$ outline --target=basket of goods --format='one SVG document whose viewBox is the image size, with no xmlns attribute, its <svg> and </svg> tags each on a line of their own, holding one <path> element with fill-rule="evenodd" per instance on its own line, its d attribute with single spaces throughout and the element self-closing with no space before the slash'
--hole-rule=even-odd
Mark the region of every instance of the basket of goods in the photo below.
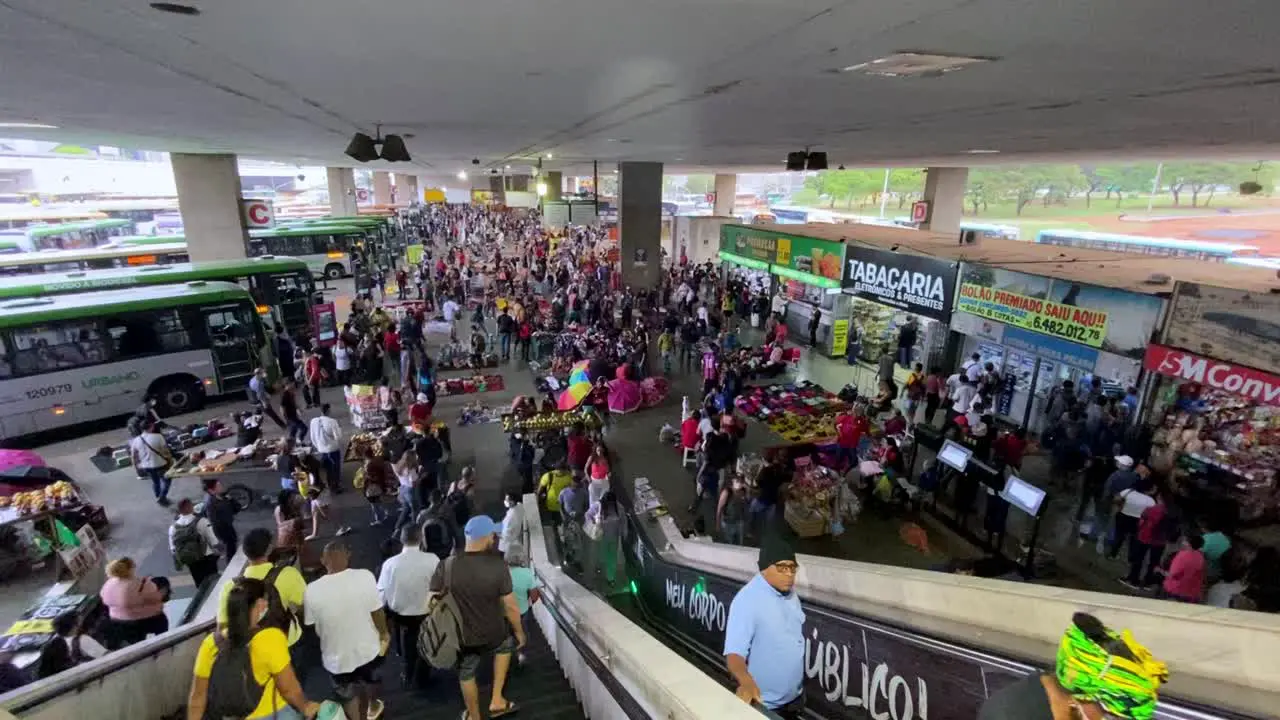
<svg viewBox="0 0 1280 720">
<path fill-rule="evenodd" d="M 372 451 L 376 452 L 379 442 L 378 438 L 375 434 L 367 432 L 361 432 L 352 436 L 348 443 L 344 457 L 347 461 L 358 461 L 364 458 L 367 451 Z"/>
<path fill-rule="evenodd" d="M 739 476 L 743 478 L 747 485 L 753 487 L 759 474 L 766 464 L 764 460 L 760 455 L 752 453 L 746 453 L 739 457 L 736 464 L 736 471 Z"/>
<path fill-rule="evenodd" d="M 21 515 L 30 515 L 52 510 L 73 507 L 79 505 L 82 501 L 75 487 L 66 481 L 60 481 L 40 489 L 16 493 L 3 499 L 6 507 L 11 507 Z"/>
<path fill-rule="evenodd" d="M 827 533 L 830 521 L 830 512 L 824 512 L 795 503 L 787 503 L 784 515 L 785 520 L 799 538 L 808 538 L 821 536 Z"/>
<path fill-rule="evenodd" d="M 796 471 L 790 484 L 784 517 L 799 537 L 811 537 L 826 533 L 831 521 L 832 509 L 837 498 L 838 476 L 827 468 L 812 464 L 808 458 L 798 458 Z"/>
</svg>

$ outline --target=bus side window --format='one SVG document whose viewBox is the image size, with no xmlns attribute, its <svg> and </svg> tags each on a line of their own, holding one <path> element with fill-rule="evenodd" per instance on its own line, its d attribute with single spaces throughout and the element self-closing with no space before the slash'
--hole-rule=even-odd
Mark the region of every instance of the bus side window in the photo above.
<svg viewBox="0 0 1280 720">
<path fill-rule="evenodd" d="M 77 321 L 76 320 L 14 329 L 12 336 L 15 351 L 14 368 L 18 374 L 26 375 L 101 363 L 107 358 L 105 345 L 97 324 L 92 321 Z"/>
<path fill-rule="evenodd" d="M 127 359 L 169 352 L 179 352 L 191 348 L 190 336 L 176 308 L 135 313 L 107 320 L 107 332 L 114 341 L 117 359 Z"/>
</svg>

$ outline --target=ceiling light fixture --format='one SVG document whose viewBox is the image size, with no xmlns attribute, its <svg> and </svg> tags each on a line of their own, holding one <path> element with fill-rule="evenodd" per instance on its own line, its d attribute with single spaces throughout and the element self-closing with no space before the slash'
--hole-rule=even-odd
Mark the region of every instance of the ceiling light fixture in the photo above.
<svg viewBox="0 0 1280 720">
<path fill-rule="evenodd" d="M 997 154 L 1001 152 L 996 149 L 971 149 L 966 151 L 967 154 Z"/>
<path fill-rule="evenodd" d="M 511 170 L 512 166 L 508 164 L 505 167 L 506 170 Z"/>
<path fill-rule="evenodd" d="M 546 155 L 546 158 L 549 159 L 553 159 L 553 157 L 554 157 L 552 153 L 548 152 Z"/>
<path fill-rule="evenodd" d="M 196 16 L 202 13 L 197 7 L 178 3 L 164 2 L 154 2 L 149 4 L 150 8 L 163 12 L 188 16 Z"/>
<path fill-rule="evenodd" d="M 467 178 L 467 172 L 460 170 L 456 176 L 459 180 L 465 181 Z"/>
<path fill-rule="evenodd" d="M 870 61 L 844 67 L 841 72 L 858 72 L 869 75 L 885 77 L 935 77 L 974 65 L 992 61 L 997 58 L 939 54 L 920 52 L 900 52 Z"/>
<path fill-rule="evenodd" d="M 0 122 L 0 128 L 13 129 L 58 129 L 58 126 L 49 124 L 29 122 Z"/>
</svg>

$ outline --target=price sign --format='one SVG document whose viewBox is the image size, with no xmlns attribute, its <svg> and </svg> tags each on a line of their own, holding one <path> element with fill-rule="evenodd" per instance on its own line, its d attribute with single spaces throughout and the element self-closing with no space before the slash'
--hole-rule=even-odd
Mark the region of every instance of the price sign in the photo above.
<svg viewBox="0 0 1280 720">
<path fill-rule="evenodd" d="M 850 320 L 846 319 L 841 319 L 834 322 L 832 327 L 831 338 L 831 355 L 839 357 L 844 355 L 847 351 L 848 343 L 848 333 Z"/>
</svg>

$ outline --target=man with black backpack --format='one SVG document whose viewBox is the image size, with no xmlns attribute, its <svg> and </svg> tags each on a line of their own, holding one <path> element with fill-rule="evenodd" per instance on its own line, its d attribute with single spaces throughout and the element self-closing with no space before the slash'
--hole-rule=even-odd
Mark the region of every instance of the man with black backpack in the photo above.
<svg viewBox="0 0 1280 720">
<path fill-rule="evenodd" d="M 268 585 L 268 615 L 259 623 L 264 627 L 274 627 L 283 631 L 286 635 L 290 646 L 295 645 L 301 636 L 301 624 L 298 618 L 302 617 L 306 583 L 297 567 L 273 565 L 270 557 L 274 544 L 273 532 L 265 528 L 256 528 L 246 533 L 241 547 L 247 559 L 241 577 L 262 580 Z M 218 624 L 225 624 L 227 615 L 227 596 L 232 584 L 225 584 L 223 589 L 218 616 Z"/>
<path fill-rule="evenodd" d="M 193 501 L 185 498 L 178 502 L 178 516 L 168 530 L 169 547 L 174 558 L 176 569 L 186 569 L 191 573 L 193 582 L 198 590 L 205 580 L 218 574 L 219 541 L 213 531 L 210 521 L 195 514 Z"/>
<path fill-rule="evenodd" d="M 497 318 L 497 326 L 500 342 L 500 347 L 501 359 L 504 363 L 510 359 L 510 352 L 512 336 L 516 329 L 516 325 L 514 320 L 508 312 L 508 308 L 504 306 Z"/>
</svg>

